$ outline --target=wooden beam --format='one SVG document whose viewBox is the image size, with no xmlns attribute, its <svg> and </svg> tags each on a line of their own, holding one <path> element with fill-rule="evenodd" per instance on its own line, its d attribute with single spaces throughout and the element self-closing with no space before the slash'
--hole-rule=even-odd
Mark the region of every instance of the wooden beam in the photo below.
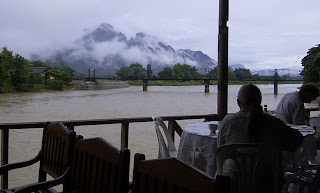
<svg viewBox="0 0 320 193">
<path fill-rule="evenodd" d="M 227 26 L 229 6 L 229 0 L 220 0 L 219 3 L 219 26 L 218 47 L 218 99 L 217 103 L 218 108 L 217 110 L 218 116 L 220 120 L 227 114 L 228 90 L 228 28 Z"/>
</svg>

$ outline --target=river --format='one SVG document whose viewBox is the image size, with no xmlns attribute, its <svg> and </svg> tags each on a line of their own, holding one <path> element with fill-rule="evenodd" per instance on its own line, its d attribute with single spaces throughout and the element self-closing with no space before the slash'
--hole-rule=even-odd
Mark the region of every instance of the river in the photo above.
<svg viewBox="0 0 320 193">
<path fill-rule="evenodd" d="M 0 119 L 1 123 L 16 122 L 43 121 L 98 119 L 123 118 L 154 116 L 181 115 L 211 114 L 217 112 L 217 86 L 210 86 L 210 93 L 204 93 L 204 86 L 149 86 L 147 92 L 142 92 L 142 86 L 130 86 L 129 88 L 113 89 L 108 90 L 64 91 L 54 92 L 24 93 L 4 94 L 0 95 Z M 40 148 L 40 144 L 42 133 L 41 129 L 31 129 L 29 130 L 12 130 L 10 133 L 9 154 L 9 163 L 29 159 L 36 155 Z M 146 153 L 146 159 L 157 158 L 158 149 L 158 145 L 153 123 L 142 123 L 130 124 L 129 133 L 129 147 L 132 156 L 137 152 Z M 99 136 L 104 138 L 117 147 L 120 148 L 120 124 L 109 125 L 76 127 L 75 131 L 86 138 Z M 279 84 L 278 95 L 273 95 L 273 85 L 265 85 L 258 85 L 262 92 L 263 96 L 262 105 L 268 105 L 268 110 L 274 110 L 278 102 L 285 93 L 297 90 L 301 84 Z M 20 169 L 17 171 L 9 173 L 9 186 L 21 185 L 24 183 L 34 182 L 33 179 L 37 179 L 36 174 L 29 171 L 36 170 L 37 165 L 30 169 Z M 237 105 L 236 98 L 240 85 L 230 85 L 228 89 L 228 112 L 235 112 L 239 109 Z M 188 123 L 198 121 L 196 120 L 177 122 L 182 126 Z M 179 139 L 177 136 L 176 145 L 178 147 Z"/>
</svg>

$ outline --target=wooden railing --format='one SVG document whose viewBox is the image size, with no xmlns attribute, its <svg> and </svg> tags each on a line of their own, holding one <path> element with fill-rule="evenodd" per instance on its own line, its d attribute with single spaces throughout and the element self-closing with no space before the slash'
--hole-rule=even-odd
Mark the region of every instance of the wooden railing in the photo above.
<svg viewBox="0 0 320 193">
<path fill-rule="evenodd" d="M 121 148 L 128 148 L 129 130 L 129 125 L 132 123 L 147 122 L 151 122 L 153 121 L 151 117 L 138 117 L 134 118 L 126 118 L 104 119 L 78 120 L 62 121 L 49 121 L 52 122 L 61 122 L 66 125 L 69 129 L 73 130 L 77 126 L 99 125 L 112 124 L 121 124 Z M 9 150 L 9 131 L 13 129 L 24 129 L 43 128 L 46 121 L 42 122 L 33 122 L 11 123 L 0 123 L 1 137 L 1 165 L 8 164 Z M 213 121 L 218 120 L 218 116 L 215 114 L 209 114 L 205 115 L 193 115 L 171 116 L 160 116 L 164 121 L 168 121 L 168 128 L 174 141 L 175 131 L 181 137 L 182 130 L 178 123 L 175 121 L 180 120 L 203 119 L 206 121 Z M 8 188 L 8 173 L 4 173 L 2 177 L 1 189 L 5 189 Z"/>
</svg>

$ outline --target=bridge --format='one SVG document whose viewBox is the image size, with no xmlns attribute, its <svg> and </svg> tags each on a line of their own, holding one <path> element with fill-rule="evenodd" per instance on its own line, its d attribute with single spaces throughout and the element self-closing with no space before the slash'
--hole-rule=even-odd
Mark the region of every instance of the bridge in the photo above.
<svg viewBox="0 0 320 193">
<path fill-rule="evenodd" d="M 204 92 L 207 93 L 209 93 L 210 83 L 210 81 L 219 81 L 216 79 L 205 78 L 193 79 L 175 79 L 177 78 L 167 79 L 156 78 L 150 79 L 145 78 L 137 79 L 123 79 L 109 78 L 105 78 L 87 77 L 89 78 L 77 79 L 74 80 L 82 80 L 92 82 L 96 82 L 99 80 L 114 80 L 133 81 L 142 81 L 143 85 L 143 91 L 148 91 L 149 81 L 179 81 L 183 82 L 190 81 L 203 81 L 204 88 Z M 274 94 L 278 94 L 278 84 L 281 82 L 289 82 L 287 81 L 301 83 L 303 82 L 303 80 L 297 79 L 274 79 L 272 80 L 259 80 L 259 82 L 273 83 L 274 85 Z M 247 79 L 242 81 L 245 83 L 246 82 L 253 82 L 258 80 L 248 79 Z"/>
<path fill-rule="evenodd" d="M 218 81 L 218 79 L 216 79 L 208 78 L 205 73 L 205 78 L 191 79 L 187 79 L 167 78 L 147 78 L 145 77 L 133 79 L 120 79 L 126 81 L 130 81 L 141 80 L 143 83 L 143 91 L 148 91 L 148 85 L 149 81 L 179 81 L 183 82 L 190 81 L 203 81 L 204 89 L 205 94 L 206 93 L 210 93 L 209 92 L 210 81 Z M 277 72 L 277 69 L 275 69 L 275 73 L 272 80 L 259 80 L 260 82 L 262 81 L 269 82 L 273 82 L 274 86 L 274 94 L 278 94 L 278 86 L 279 82 L 283 82 L 287 81 L 294 82 L 303 82 L 303 80 L 293 79 L 280 79 Z M 120 80 L 115 76 L 108 78 L 97 78 L 95 73 L 96 69 L 92 68 L 88 70 L 88 77 L 82 80 L 93 82 L 97 82 L 99 80 Z M 243 80 L 245 82 L 251 82 L 256 81 L 258 80 L 249 79 Z M 74 80 L 78 80 L 80 79 L 76 79 Z"/>
</svg>

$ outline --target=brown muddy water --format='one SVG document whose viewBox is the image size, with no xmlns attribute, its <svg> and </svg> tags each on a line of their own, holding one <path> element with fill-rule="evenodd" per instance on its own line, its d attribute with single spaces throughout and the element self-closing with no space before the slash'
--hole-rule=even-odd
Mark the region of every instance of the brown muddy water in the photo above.
<svg viewBox="0 0 320 193">
<path fill-rule="evenodd" d="M 126 88 L 103 90 L 69 91 L 37 93 L 24 93 L 6 94 L 0 95 L 0 123 L 19 122 L 49 121 L 100 119 L 121 118 L 178 115 L 212 114 L 217 112 L 217 86 L 210 86 L 210 93 L 204 93 L 204 86 L 150 86 L 147 92 L 142 92 L 142 86 L 131 86 Z M 10 130 L 9 157 L 9 163 L 30 159 L 36 155 L 40 148 L 42 133 L 42 129 L 30 129 L 26 130 Z M 135 153 L 140 152 L 145 154 L 147 159 L 157 158 L 158 150 L 158 145 L 153 123 L 148 121 L 147 123 L 140 123 L 130 124 L 129 131 L 129 148 L 131 151 L 131 159 Z M 118 148 L 120 147 L 120 124 L 107 125 L 75 127 L 75 131 L 86 138 L 101 136 Z M 263 96 L 262 105 L 268 105 L 268 110 L 274 110 L 278 102 L 285 93 L 297 90 L 300 84 L 279 84 L 279 95 L 273 95 L 273 85 L 258 85 L 262 92 Z M 35 182 L 37 178 L 36 174 L 38 165 L 32 167 L 27 169 L 19 169 L 9 173 L 9 187 Z M 229 85 L 228 110 L 229 113 L 238 111 L 236 100 L 237 93 L 241 85 Z M 177 121 L 182 126 L 189 123 L 203 120 L 190 120 L 188 121 Z M 179 137 L 176 137 L 176 148 L 179 144 Z M 131 170 L 132 168 L 132 158 L 131 160 Z"/>
</svg>

